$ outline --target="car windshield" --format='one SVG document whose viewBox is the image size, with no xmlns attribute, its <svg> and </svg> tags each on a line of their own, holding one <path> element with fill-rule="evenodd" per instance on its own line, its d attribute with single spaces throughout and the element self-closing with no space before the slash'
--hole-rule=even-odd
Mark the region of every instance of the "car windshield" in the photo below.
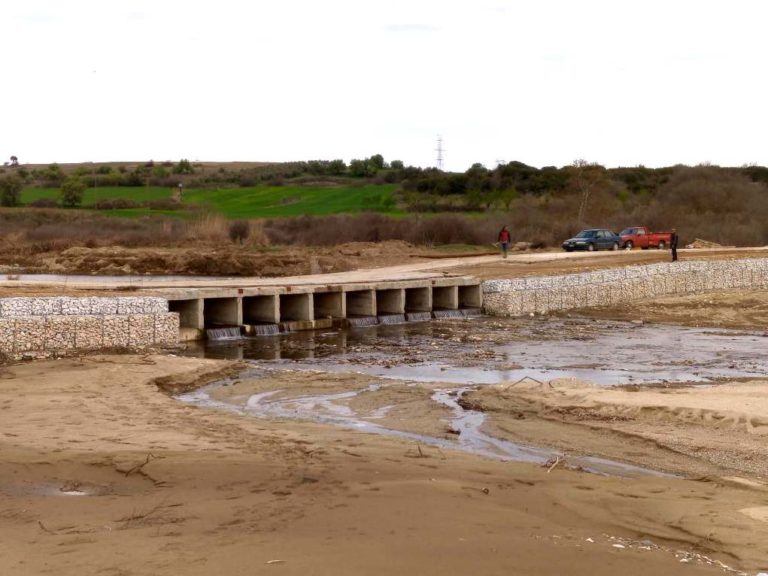
<svg viewBox="0 0 768 576">
<path fill-rule="evenodd" d="M 574 237 L 577 238 L 591 238 L 595 236 L 596 235 L 596 231 L 592 230 L 585 230 L 580 232 Z"/>
<path fill-rule="evenodd" d="M 623 236 L 624 235 L 632 235 L 635 233 L 635 229 L 633 228 L 628 228 L 623 230 L 622 230 L 619 235 Z"/>
</svg>

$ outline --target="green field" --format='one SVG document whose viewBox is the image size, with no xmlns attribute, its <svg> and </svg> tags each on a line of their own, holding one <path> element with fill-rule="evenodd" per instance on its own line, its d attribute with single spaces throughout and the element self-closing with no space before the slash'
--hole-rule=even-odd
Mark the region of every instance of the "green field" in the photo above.
<svg viewBox="0 0 768 576">
<path fill-rule="evenodd" d="M 183 200 L 184 205 L 208 209 L 230 219 L 242 219 L 310 215 L 322 215 L 365 211 L 369 210 L 393 214 L 402 212 L 397 210 L 394 195 L 398 185 L 386 184 L 380 185 L 346 186 L 262 186 L 243 188 L 213 189 L 189 189 L 184 191 Z M 172 197 L 173 190 L 165 187 L 103 187 L 87 189 L 84 194 L 82 208 L 88 208 L 98 201 L 119 198 L 128 199 L 138 203 L 168 199 Z M 42 198 L 58 201 L 61 195 L 58 188 L 28 188 L 22 192 L 21 203 L 25 205 Z M 151 210 L 147 208 L 132 208 L 130 209 L 104 211 L 113 215 L 132 217 L 159 213 L 186 216 L 187 210 Z"/>
</svg>

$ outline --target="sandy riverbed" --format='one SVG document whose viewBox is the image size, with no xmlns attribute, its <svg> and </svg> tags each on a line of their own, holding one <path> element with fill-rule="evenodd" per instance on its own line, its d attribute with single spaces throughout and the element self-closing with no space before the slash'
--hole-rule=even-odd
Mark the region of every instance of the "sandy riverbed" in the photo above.
<svg viewBox="0 0 768 576">
<path fill-rule="evenodd" d="M 49 361 L 6 367 L 0 380 L 2 474 L 0 480 L 0 572 L 5 575 L 58 574 L 170 575 L 183 574 L 591 574 L 723 574 L 716 561 L 752 572 L 766 568 L 768 492 L 757 471 L 725 469 L 694 480 L 649 477 L 630 480 L 550 466 L 502 462 L 409 441 L 309 423 L 258 419 L 186 405 L 160 391 L 153 381 L 161 376 L 166 387 L 185 387 L 232 370 L 232 363 L 170 356 L 99 356 L 76 360 Z M 442 419 L 438 409 L 416 416 L 427 395 L 416 390 L 411 407 L 390 415 L 408 427 L 434 432 Z M 637 405 L 637 391 L 609 391 L 614 396 L 589 399 L 583 389 L 578 400 L 625 407 L 628 421 Z M 744 389 L 737 386 L 706 402 L 741 402 L 729 408 L 765 418 L 765 403 L 746 408 Z M 332 388 L 367 385 L 356 376 L 320 376 L 299 386 Z M 742 444 L 751 432 L 735 425 L 714 449 L 744 455 Z M 601 450 L 600 437 L 610 446 L 628 433 L 605 420 L 589 439 Z M 698 422 L 670 419 L 670 430 L 685 432 Z M 501 403 L 510 390 L 488 388 L 488 403 L 496 390 Z M 675 406 L 688 404 L 684 391 L 676 391 Z M 750 394 L 767 391 L 765 383 L 751 383 Z M 394 382 L 391 395 L 406 393 Z M 660 445 L 656 458 L 669 449 Z M 371 410 L 377 402 L 357 408 Z"/>
</svg>

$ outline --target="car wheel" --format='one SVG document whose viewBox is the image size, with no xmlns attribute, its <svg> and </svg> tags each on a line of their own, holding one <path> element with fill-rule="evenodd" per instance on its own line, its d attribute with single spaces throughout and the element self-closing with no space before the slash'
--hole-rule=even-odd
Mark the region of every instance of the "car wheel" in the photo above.
<svg viewBox="0 0 768 576">
<path fill-rule="evenodd" d="M 619 247 L 618 243 L 614 242 L 611 249 L 614 251 L 616 251 L 620 248 Z"/>
<path fill-rule="evenodd" d="M 633 245 L 632 241 L 627 241 L 624 246 L 624 249 L 627 250 L 632 250 L 634 246 Z"/>
<path fill-rule="evenodd" d="M 596 249 L 595 245 L 591 243 L 587 245 L 587 251 L 595 251 Z"/>
<path fill-rule="evenodd" d="M 662 240 L 663 241 L 659 241 L 658 248 L 660 250 L 662 250 L 666 248 L 666 245 L 664 241 Z"/>
</svg>

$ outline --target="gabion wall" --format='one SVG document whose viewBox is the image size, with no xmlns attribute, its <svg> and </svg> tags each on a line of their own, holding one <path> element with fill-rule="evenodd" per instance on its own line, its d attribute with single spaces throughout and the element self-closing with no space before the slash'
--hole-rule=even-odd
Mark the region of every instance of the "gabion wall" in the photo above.
<svg viewBox="0 0 768 576">
<path fill-rule="evenodd" d="M 178 343 L 179 333 L 179 314 L 168 312 L 168 304 L 165 299 L 153 297 L 79 298 L 60 297 L 44 298 L 25 297 L 0 299 L 0 353 L 12 358 L 48 356 L 78 349 L 99 349 L 116 347 L 140 349 L 155 345 L 174 345 Z"/>
<path fill-rule="evenodd" d="M 487 281 L 482 284 L 484 309 L 488 314 L 502 316 L 515 316 L 569 309 L 611 305 L 629 301 L 683 294 L 735 288 L 748 288 L 763 289 L 768 288 L 768 258 L 727 261 L 707 261 L 673 262 L 604 270 L 576 274 Z"/>
</svg>

